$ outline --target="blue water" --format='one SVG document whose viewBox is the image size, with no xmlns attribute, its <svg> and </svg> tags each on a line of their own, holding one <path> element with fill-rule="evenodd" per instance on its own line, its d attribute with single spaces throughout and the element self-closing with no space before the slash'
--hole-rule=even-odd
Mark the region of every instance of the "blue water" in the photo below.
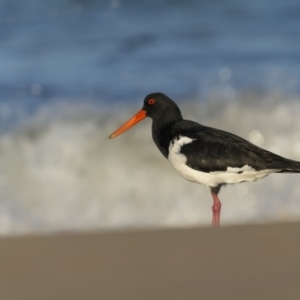
<svg viewBox="0 0 300 300">
<path fill-rule="evenodd" d="M 0 95 L 2 100 L 13 99 L 21 100 L 31 98 L 41 102 L 57 97 L 81 98 L 86 97 L 102 101 L 113 101 L 134 100 L 142 98 L 149 92 L 162 91 L 175 97 L 205 96 L 226 79 L 235 90 L 254 88 L 265 90 L 275 87 L 290 92 L 299 92 L 300 64 L 300 2 L 296 0 L 212 1 L 82 1 L 60 0 L 55 1 L 39 0 L 0 1 L 0 37 L 1 41 L 0 58 Z M 221 77 L 219 72 L 224 68 L 230 71 L 229 76 Z"/>
<path fill-rule="evenodd" d="M 115 140 L 108 141 L 107 136 L 140 108 L 144 97 L 151 92 L 162 91 L 180 103 L 184 116 L 205 124 L 233 132 L 266 149 L 300 161 L 300 2 L 296 0 L 206 1 L 160 1 L 26 0 L 0 0 L 0 234 L 77 229 L 100 229 L 130 227 L 209 225 L 211 216 L 211 201 L 209 192 L 203 187 L 185 181 L 178 176 L 156 149 L 151 137 L 149 119 Z M 254 184 L 244 184 L 224 189 L 221 195 L 223 206 L 222 223 L 227 224 L 300 219 L 300 190 L 297 183 L 300 179 L 295 175 L 275 175 Z"/>
</svg>

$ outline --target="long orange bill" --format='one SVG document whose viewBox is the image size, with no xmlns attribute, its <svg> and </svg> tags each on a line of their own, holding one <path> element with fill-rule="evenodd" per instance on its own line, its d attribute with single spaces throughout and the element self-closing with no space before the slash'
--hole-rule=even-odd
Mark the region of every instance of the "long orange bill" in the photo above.
<svg viewBox="0 0 300 300">
<path fill-rule="evenodd" d="M 139 122 L 147 117 L 146 115 L 146 111 L 145 110 L 141 110 L 136 114 L 129 120 L 123 125 L 115 131 L 109 136 L 109 139 L 115 138 L 116 137 L 123 133 Z"/>
</svg>

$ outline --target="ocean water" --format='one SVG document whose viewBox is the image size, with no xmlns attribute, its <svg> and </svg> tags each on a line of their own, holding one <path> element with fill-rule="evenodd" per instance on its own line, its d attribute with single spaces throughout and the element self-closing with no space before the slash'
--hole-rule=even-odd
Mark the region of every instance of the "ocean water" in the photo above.
<svg viewBox="0 0 300 300">
<path fill-rule="evenodd" d="M 89 1 L 1 0 L 0 5 L 0 175 L 0 235 L 69 230 L 104 230 L 120 228 L 203 226 L 210 226 L 212 201 L 208 188 L 183 180 L 156 148 L 151 137 L 151 120 L 146 120 L 116 139 L 108 141 L 107 136 L 141 108 L 143 99 L 149 92 L 162 91 L 178 102 L 185 118 L 235 133 L 264 148 L 289 158 L 300 160 L 300 58 L 300 3 L 296 1 L 166 1 Z M 223 205 L 221 222 L 225 225 L 300 220 L 300 199 L 299 174 L 274 174 L 260 181 L 224 187 L 220 195 Z"/>
</svg>

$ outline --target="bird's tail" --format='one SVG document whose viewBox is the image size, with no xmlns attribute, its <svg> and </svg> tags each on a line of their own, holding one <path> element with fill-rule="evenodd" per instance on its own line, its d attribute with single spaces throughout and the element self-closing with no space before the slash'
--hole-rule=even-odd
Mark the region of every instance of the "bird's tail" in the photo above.
<svg viewBox="0 0 300 300">
<path fill-rule="evenodd" d="M 280 170 L 276 172 L 278 173 L 300 173 L 300 162 L 288 159 L 285 159 L 278 163 L 278 168 Z"/>
</svg>

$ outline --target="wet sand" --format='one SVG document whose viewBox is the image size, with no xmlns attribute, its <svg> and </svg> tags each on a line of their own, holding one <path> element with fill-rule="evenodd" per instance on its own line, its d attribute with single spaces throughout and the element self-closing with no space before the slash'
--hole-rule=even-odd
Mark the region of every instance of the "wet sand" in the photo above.
<svg viewBox="0 0 300 300">
<path fill-rule="evenodd" d="M 226 227 L 218 229 L 203 228 L 185 229 L 163 229 L 100 233 L 72 234 L 68 233 L 56 235 L 0 238 L 0 293 L 1 299 L 9 300 L 24 299 L 38 300 L 57 299 L 71 300 L 80 299 L 125 299 L 136 300 L 151 299 L 155 300 L 198 299 L 273 299 L 300 299 L 300 223 L 287 224 L 260 225 L 233 227 Z"/>
</svg>

